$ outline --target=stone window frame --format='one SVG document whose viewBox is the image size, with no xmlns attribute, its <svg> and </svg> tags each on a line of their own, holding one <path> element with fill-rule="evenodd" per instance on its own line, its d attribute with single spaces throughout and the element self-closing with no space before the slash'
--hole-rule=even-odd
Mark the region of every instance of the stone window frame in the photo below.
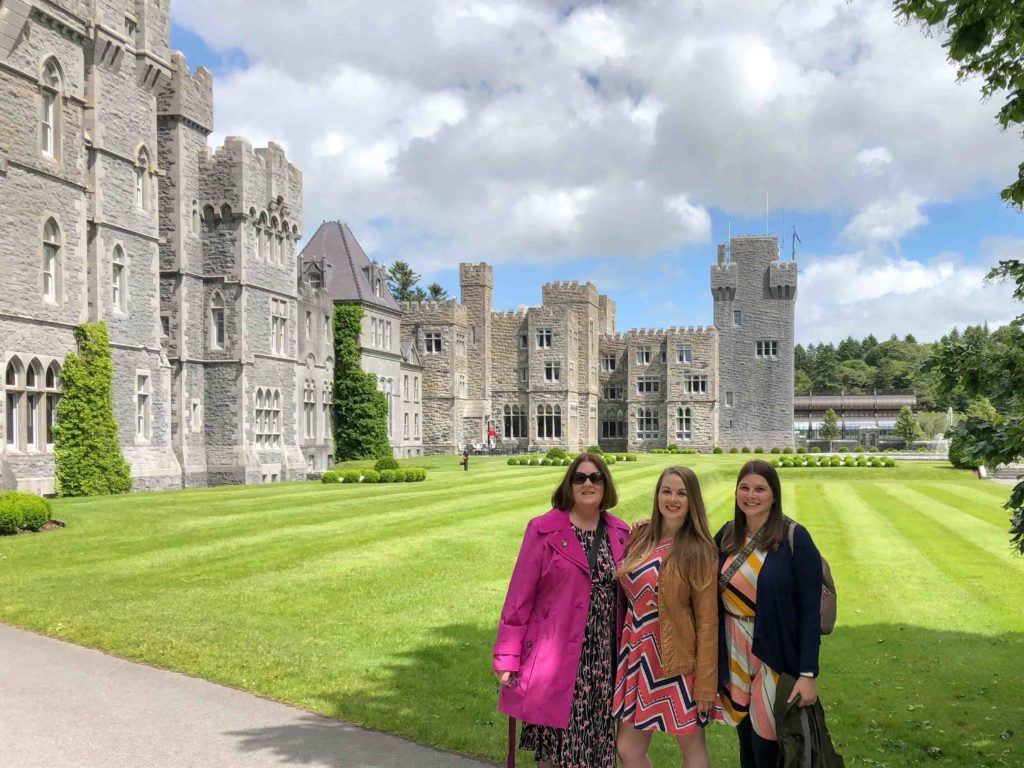
<svg viewBox="0 0 1024 768">
<path fill-rule="evenodd" d="M 47 214 L 43 218 L 40 235 L 40 290 L 44 302 L 58 306 L 62 305 L 63 283 L 63 246 L 62 229 L 56 216 Z M 52 258 L 52 269 L 48 270 L 49 263 Z M 46 290 L 49 275 L 50 290 Z"/>
<path fill-rule="evenodd" d="M 392 322 L 382 320 L 384 327 L 384 332 L 383 336 L 384 340 L 384 349 L 390 350 L 392 345 Z"/>
<path fill-rule="evenodd" d="M 561 361 L 557 360 L 546 360 L 544 363 L 544 381 L 550 383 L 559 383 L 561 380 Z"/>
<path fill-rule="evenodd" d="M 149 212 L 152 208 L 152 191 L 149 177 L 152 173 L 151 163 L 152 154 L 145 145 L 141 144 L 136 149 L 133 167 L 134 180 L 135 204 L 137 211 Z"/>
<path fill-rule="evenodd" d="M 37 453 L 45 450 L 44 430 L 40 428 L 44 417 L 45 398 L 43 388 L 44 370 L 38 358 L 33 358 L 24 369 L 24 439 L 23 450 L 32 453 Z"/>
<path fill-rule="evenodd" d="M 643 440 L 658 439 L 660 436 L 660 415 L 655 407 L 642 407 L 637 409 L 636 416 L 636 436 L 638 440 Z"/>
<path fill-rule="evenodd" d="M 529 384 L 529 367 L 524 365 L 519 367 L 519 384 Z"/>
<path fill-rule="evenodd" d="M 189 424 L 191 433 L 201 433 L 203 426 L 203 412 L 201 399 L 196 398 L 192 398 L 190 402 Z"/>
<path fill-rule="evenodd" d="M 332 421 L 331 416 L 332 412 L 331 408 L 333 401 L 333 391 L 330 383 L 325 382 L 322 389 L 322 418 L 321 422 L 324 441 L 328 439 L 332 433 Z"/>
<path fill-rule="evenodd" d="M 135 378 L 135 444 L 149 444 L 152 439 L 152 412 L 153 394 L 152 375 L 150 369 L 135 369 Z"/>
<path fill-rule="evenodd" d="M 560 404 L 539 404 L 536 409 L 537 427 L 537 440 L 550 440 L 561 439 L 562 435 L 562 418 Z"/>
<path fill-rule="evenodd" d="M 62 366 L 54 359 L 46 369 L 44 381 L 44 424 L 45 444 L 47 452 L 53 451 L 54 441 L 53 431 L 57 421 L 57 408 L 62 397 Z"/>
<path fill-rule="evenodd" d="M 620 384 L 607 384 L 603 386 L 602 399 L 612 401 L 622 400 L 625 399 L 624 394 L 625 388 Z"/>
<path fill-rule="evenodd" d="M 270 332 L 271 354 L 279 356 L 287 356 L 288 348 L 288 337 L 287 322 L 290 311 L 289 302 L 285 299 L 270 297 Z"/>
<path fill-rule="evenodd" d="M 757 340 L 755 343 L 755 357 L 759 359 L 778 359 L 778 340 Z"/>
<path fill-rule="evenodd" d="M 257 448 L 261 448 L 275 450 L 280 448 L 281 442 L 281 399 L 280 390 L 276 388 L 258 387 L 254 393 L 254 441 Z"/>
<path fill-rule="evenodd" d="M 536 349 L 549 349 L 553 348 L 553 328 L 549 327 L 542 327 L 537 329 L 536 334 Z"/>
<path fill-rule="evenodd" d="M 660 378 L 653 376 L 641 376 L 636 379 L 636 391 L 637 395 L 656 395 L 660 394 Z"/>
<path fill-rule="evenodd" d="M 21 452 L 23 448 L 22 432 L 25 419 L 24 413 L 25 407 L 25 366 L 18 355 L 12 355 L 5 368 L 4 388 L 5 396 L 5 444 L 8 452 Z"/>
<path fill-rule="evenodd" d="M 307 379 L 305 382 L 303 392 L 303 438 L 309 440 L 316 440 L 316 387 L 313 380 Z"/>
<path fill-rule="evenodd" d="M 420 413 L 414 413 L 414 439 L 418 440 L 421 438 L 420 421 Z"/>
<path fill-rule="evenodd" d="M 693 363 L 693 346 L 690 344 L 684 344 L 677 347 L 677 353 L 676 360 L 678 364 L 689 365 Z"/>
<path fill-rule="evenodd" d="M 266 212 L 260 212 L 259 216 L 254 225 L 256 234 L 257 246 L 256 252 L 257 259 L 264 262 L 269 261 L 270 241 L 270 231 L 269 224 Z"/>
<path fill-rule="evenodd" d="M 636 348 L 636 361 L 638 365 L 650 365 L 652 357 L 651 356 L 651 348 L 648 346 L 644 346 Z"/>
<path fill-rule="evenodd" d="M 437 331 L 428 331 L 424 333 L 424 352 L 427 354 L 437 354 L 443 352 L 443 345 L 442 334 Z"/>
<path fill-rule="evenodd" d="M 316 290 L 322 288 L 322 281 L 320 273 L 318 269 L 314 267 L 308 272 L 307 279 L 307 283 L 311 289 Z"/>
<path fill-rule="evenodd" d="M 735 406 L 735 393 L 732 391 L 725 391 L 725 407 L 731 408 Z"/>
<path fill-rule="evenodd" d="M 616 370 L 617 364 L 617 354 L 610 352 L 605 352 L 602 357 L 602 372 L 612 372 Z"/>
<path fill-rule="evenodd" d="M 420 403 L 420 377 L 414 374 L 413 381 L 413 402 Z"/>
<path fill-rule="evenodd" d="M 468 396 L 468 386 L 466 374 L 457 374 L 456 378 L 457 392 L 457 396 L 464 398 Z"/>
<path fill-rule="evenodd" d="M 687 442 L 692 441 L 692 412 L 691 407 L 677 407 L 676 422 L 676 438 Z"/>
<path fill-rule="evenodd" d="M 528 421 L 529 414 L 528 407 L 518 404 L 506 404 L 503 408 L 502 412 L 503 422 L 503 435 L 505 439 L 529 438 L 528 430 L 529 426 Z"/>
<path fill-rule="evenodd" d="M 519 349 L 524 350 L 528 349 L 529 345 L 529 333 L 520 333 L 519 338 Z"/>
<path fill-rule="evenodd" d="M 38 107 L 39 129 L 37 133 L 39 154 L 44 161 L 58 165 L 63 163 L 62 143 L 64 123 L 63 108 L 65 75 L 56 55 L 49 55 L 42 60 L 37 84 L 39 92 Z"/>
<path fill-rule="evenodd" d="M 686 374 L 684 377 L 684 392 L 688 394 L 707 394 L 708 390 L 708 376 L 705 374 Z"/>
<path fill-rule="evenodd" d="M 119 315 L 128 315 L 128 262 L 125 250 L 121 243 L 117 242 L 111 250 L 111 268 L 110 272 L 111 286 L 111 309 Z"/>
<path fill-rule="evenodd" d="M 207 342 L 210 350 L 223 350 L 226 345 L 226 305 L 222 293 L 216 289 L 211 295 L 209 311 L 208 311 L 210 326 Z"/>
<path fill-rule="evenodd" d="M 410 439 L 410 432 L 409 413 L 403 413 L 403 439 L 406 440 Z"/>
<path fill-rule="evenodd" d="M 742 310 L 738 309 L 734 309 L 733 312 L 733 323 L 732 323 L 734 327 L 742 327 L 743 324 L 742 319 Z"/>
<path fill-rule="evenodd" d="M 621 407 L 616 407 L 615 409 L 606 411 L 602 416 L 600 429 L 601 439 L 626 439 L 627 435 L 627 422 L 624 409 Z"/>
<path fill-rule="evenodd" d="M 404 373 L 403 378 L 403 402 L 409 402 L 409 395 L 410 391 L 409 386 L 409 375 Z"/>
</svg>

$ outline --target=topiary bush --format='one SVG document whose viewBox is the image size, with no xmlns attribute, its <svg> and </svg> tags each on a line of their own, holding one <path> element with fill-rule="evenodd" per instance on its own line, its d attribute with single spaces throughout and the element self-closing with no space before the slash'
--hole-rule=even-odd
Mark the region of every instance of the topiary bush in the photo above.
<svg viewBox="0 0 1024 768">
<path fill-rule="evenodd" d="M 780 454 L 782 453 L 782 449 L 776 446 L 776 447 L 771 448 L 770 454 Z"/>
<path fill-rule="evenodd" d="M 0 534 L 14 534 L 18 529 L 39 531 L 51 518 L 51 507 L 49 501 L 35 494 L 18 492 L 0 492 Z"/>
<path fill-rule="evenodd" d="M 865 452 L 865 448 L 863 445 L 859 445 L 855 447 L 855 452 L 859 453 L 863 453 Z"/>
<path fill-rule="evenodd" d="M 721 454 L 723 453 L 723 449 L 719 446 L 715 446 L 712 450 L 713 455 L 714 454 Z"/>
<path fill-rule="evenodd" d="M 401 481 L 404 482 L 404 470 L 391 469 L 380 470 L 380 474 L 379 483 L 392 483 Z"/>
<path fill-rule="evenodd" d="M 791 447 L 788 446 L 782 449 L 782 454 L 793 454 L 795 450 Z"/>
<path fill-rule="evenodd" d="M 604 451 L 597 445 L 591 445 L 586 448 L 586 452 L 591 454 L 604 455 Z"/>
<path fill-rule="evenodd" d="M 342 482 L 343 472 L 340 470 L 328 470 L 323 473 L 321 477 L 321 482 L 325 484 L 336 484 Z"/>
<path fill-rule="evenodd" d="M 762 454 L 765 452 L 763 447 L 757 447 L 753 449 L 753 453 L 758 454 Z"/>
<path fill-rule="evenodd" d="M 735 446 L 730 448 L 728 452 L 731 454 L 735 454 L 739 452 L 737 448 Z"/>
<path fill-rule="evenodd" d="M 743 446 L 740 451 L 742 453 L 747 454 L 751 453 L 751 450 L 749 446 Z"/>
<path fill-rule="evenodd" d="M 806 454 L 807 452 L 807 448 L 802 446 L 801 446 L 796 449 L 796 453 L 799 454 Z"/>
<path fill-rule="evenodd" d="M 611 465 L 616 463 L 617 459 L 615 455 L 610 454 L 603 457 L 605 461 L 606 465 Z"/>
<path fill-rule="evenodd" d="M 554 460 L 555 459 L 561 460 L 567 457 L 566 452 L 560 448 L 556 447 L 548 450 L 546 454 L 545 453 L 545 458 Z"/>
<path fill-rule="evenodd" d="M 846 446 L 843 446 L 839 448 L 839 452 L 842 453 L 848 453 L 850 449 Z"/>
<path fill-rule="evenodd" d="M 360 482 L 362 475 L 361 470 L 344 470 L 342 473 L 342 482 L 348 484 Z"/>
<path fill-rule="evenodd" d="M 361 482 L 368 483 L 376 483 L 380 482 L 381 473 L 375 470 L 367 469 L 362 472 L 362 478 Z"/>
<path fill-rule="evenodd" d="M 392 470 L 399 469 L 399 464 L 393 457 L 389 456 L 378 459 L 375 463 L 373 468 L 378 471 Z"/>
</svg>

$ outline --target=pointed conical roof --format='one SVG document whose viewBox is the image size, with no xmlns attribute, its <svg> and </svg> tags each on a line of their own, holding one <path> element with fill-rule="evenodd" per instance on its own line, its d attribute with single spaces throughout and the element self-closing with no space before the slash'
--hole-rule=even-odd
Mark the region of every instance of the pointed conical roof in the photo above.
<svg viewBox="0 0 1024 768">
<path fill-rule="evenodd" d="M 347 225 L 337 221 L 324 221 L 301 251 L 301 260 L 318 260 L 325 257 L 327 267 L 325 285 L 328 294 L 335 302 L 356 301 L 390 310 L 399 314 L 401 308 L 389 292 L 386 283 L 382 281 L 380 295 L 376 294 L 371 283 L 373 265 Z"/>
</svg>

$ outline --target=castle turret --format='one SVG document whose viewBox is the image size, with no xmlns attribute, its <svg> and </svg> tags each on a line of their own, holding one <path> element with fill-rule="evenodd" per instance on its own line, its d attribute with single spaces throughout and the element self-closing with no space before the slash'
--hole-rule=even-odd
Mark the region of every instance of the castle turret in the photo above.
<svg viewBox="0 0 1024 768">
<path fill-rule="evenodd" d="M 797 280 L 797 263 L 780 261 L 776 236 L 732 237 L 727 254 L 724 247 L 719 245 L 718 262 L 711 267 L 711 288 L 714 301 L 715 325 L 719 333 L 719 381 L 718 396 L 720 444 L 724 447 L 787 447 L 793 444 L 794 317 Z"/>
</svg>

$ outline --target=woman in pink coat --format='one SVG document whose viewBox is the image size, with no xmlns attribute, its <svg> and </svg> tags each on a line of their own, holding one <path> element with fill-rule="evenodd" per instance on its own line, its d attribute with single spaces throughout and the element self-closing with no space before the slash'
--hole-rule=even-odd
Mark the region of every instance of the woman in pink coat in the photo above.
<svg viewBox="0 0 1024 768">
<path fill-rule="evenodd" d="M 525 722 L 519 748 L 533 750 L 540 768 L 615 768 L 615 741 L 612 708 L 615 675 L 614 660 L 623 624 L 624 603 L 613 574 L 623 557 L 629 533 L 626 523 L 605 511 L 617 504 L 616 490 L 602 457 L 585 452 L 575 459 L 552 497 L 553 509 L 528 524 L 503 608 L 494 649 L 493 667 L 500 681 L 499 710 L 510 717 L 509 766 L 514 767 L 515 719 Z"/>
</svg>

